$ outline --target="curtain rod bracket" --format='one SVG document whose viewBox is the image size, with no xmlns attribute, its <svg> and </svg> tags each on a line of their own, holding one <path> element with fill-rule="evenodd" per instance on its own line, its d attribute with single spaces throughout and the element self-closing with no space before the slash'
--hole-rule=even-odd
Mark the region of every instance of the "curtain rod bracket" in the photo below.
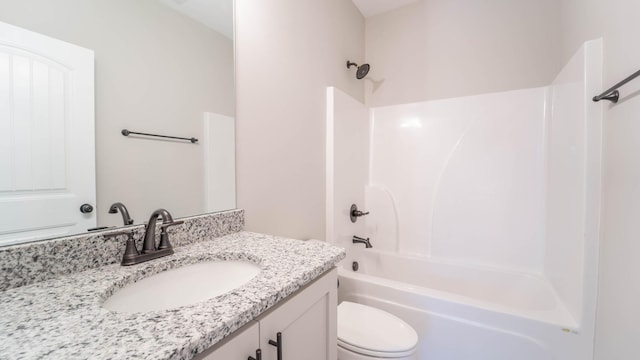
<svg viewBox="0 0 640 360">
<path fill-rule="evenodd" d="M 640 76 L 640 69 L 634 73 L 618 83 L 602 93 L 600 95 L 593 97 L 592 101 L 597 102 L 601 100 L 607 100 L 617 104 L 619 97 L 619 92 L 617 89 L 639 76 Z"/>
<path fill-rule="evenodd" d="M 597 102 L 601 100 L 607 100 L 612 102 L 613 103 L 617 103 L 619 99 L 619 92 L 618 90 L 614 90 L 614 91 L 606 95 L 594 96 L 593 99 L 594 102 Z"/>
</svg>

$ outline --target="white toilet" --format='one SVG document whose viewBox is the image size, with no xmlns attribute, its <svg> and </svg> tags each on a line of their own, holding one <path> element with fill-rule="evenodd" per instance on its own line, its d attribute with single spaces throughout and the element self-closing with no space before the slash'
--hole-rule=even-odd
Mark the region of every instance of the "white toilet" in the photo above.
<svg viewBox="0 0 640 360">
<path fill-rule="evenodd" d="M 382 310 L 365 305 L 344 301 L 338 305 L 337 327 L 338 347 L 338 360 L 360 360 L 383 359 L 406 360 L 417 360 L 416 354 L 418 339 L 416 331 L 409 325 L 397 317 Z"/>
</svg>

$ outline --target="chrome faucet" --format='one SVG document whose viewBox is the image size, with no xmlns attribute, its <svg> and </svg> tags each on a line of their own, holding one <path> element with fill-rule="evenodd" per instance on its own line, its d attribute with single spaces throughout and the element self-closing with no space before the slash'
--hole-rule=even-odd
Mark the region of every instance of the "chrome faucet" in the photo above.
<svg viewBox="0 0 640 360">
<path fill-rule="evenodd" d="M 126 207 L 123 203 L 119 202 L 115 202 L 117 203 L 112 204 L 108 212 L 112 214 L 118 213 L 118 209 L 119 210 L 122 216 L 123 220 L 125 226 L 130 225 L 134 223 L 134 221 L 130 216 L 128 211 Z"/>
<path fill-rule="evenodd" d="M 370 239 L 368 238 L 365 239 L 357 236 L 353 236 L 352 242 L 355 243 L 361 243 L 365 244 L 365 247 L 368 248 L 372 248 L 372 246 L 370 242 Z"/>
<path fill-rule="evenodd" d="M 167 231 L 167 227 L 183 224 L 185 221 L 174 221 L 170 213 L 164 209 L 159 209 L 153 212 L 146 227 L 145 235 L 143 241 L 143 247 L 140 253 L 136 247 L 132 232 L 128 232 L 129 237 L 127 241 L 125 253 L 122 260 L 121 265 L 125 266 L 132 265 L 173 254 L 174 252 L 169 241 L 169 236 Z M 156 223 L 159 217 L 162 217 L 160 240 L 156 247 Z"/>
</svg>

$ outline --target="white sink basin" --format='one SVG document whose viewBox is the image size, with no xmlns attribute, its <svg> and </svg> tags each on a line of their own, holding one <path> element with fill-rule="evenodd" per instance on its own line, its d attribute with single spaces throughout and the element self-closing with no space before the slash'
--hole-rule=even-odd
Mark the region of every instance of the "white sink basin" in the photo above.
<svg viewBox="0 0 640 360">
<path fill-rule="evenodd" d="M 112 311 L 130 313 L 166 310 L 197 303 L 228 292 L 246 283 L 256 276 L 262 270 L 259 266 L 251 262 L 239 261 L 212 261 L 189 265 L 159 273 L 126 286 L 115 293 L 104 302 L 103 307 Z"/>
</svg>

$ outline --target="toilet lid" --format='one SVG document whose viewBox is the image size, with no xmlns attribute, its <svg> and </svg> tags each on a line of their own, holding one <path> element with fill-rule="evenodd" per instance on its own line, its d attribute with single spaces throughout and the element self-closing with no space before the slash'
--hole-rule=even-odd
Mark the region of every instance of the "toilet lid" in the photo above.
<svg viewBox="0 0 640 360">
<path fill-rule="evenodd" d="M 391 353 L 404 353 L 411 352 L 416 346 L 418 342 L 418 336 L 414 329 L 402 320 L 395 316 L 379 309 L 355 303 L 344 301 L 338 307 L 338 327 L 337 332 L 339 344 L 356 352 L 369 354 L 374 353 L 387 353 L 388 357 L 393 357 Z"/>
</svg>

